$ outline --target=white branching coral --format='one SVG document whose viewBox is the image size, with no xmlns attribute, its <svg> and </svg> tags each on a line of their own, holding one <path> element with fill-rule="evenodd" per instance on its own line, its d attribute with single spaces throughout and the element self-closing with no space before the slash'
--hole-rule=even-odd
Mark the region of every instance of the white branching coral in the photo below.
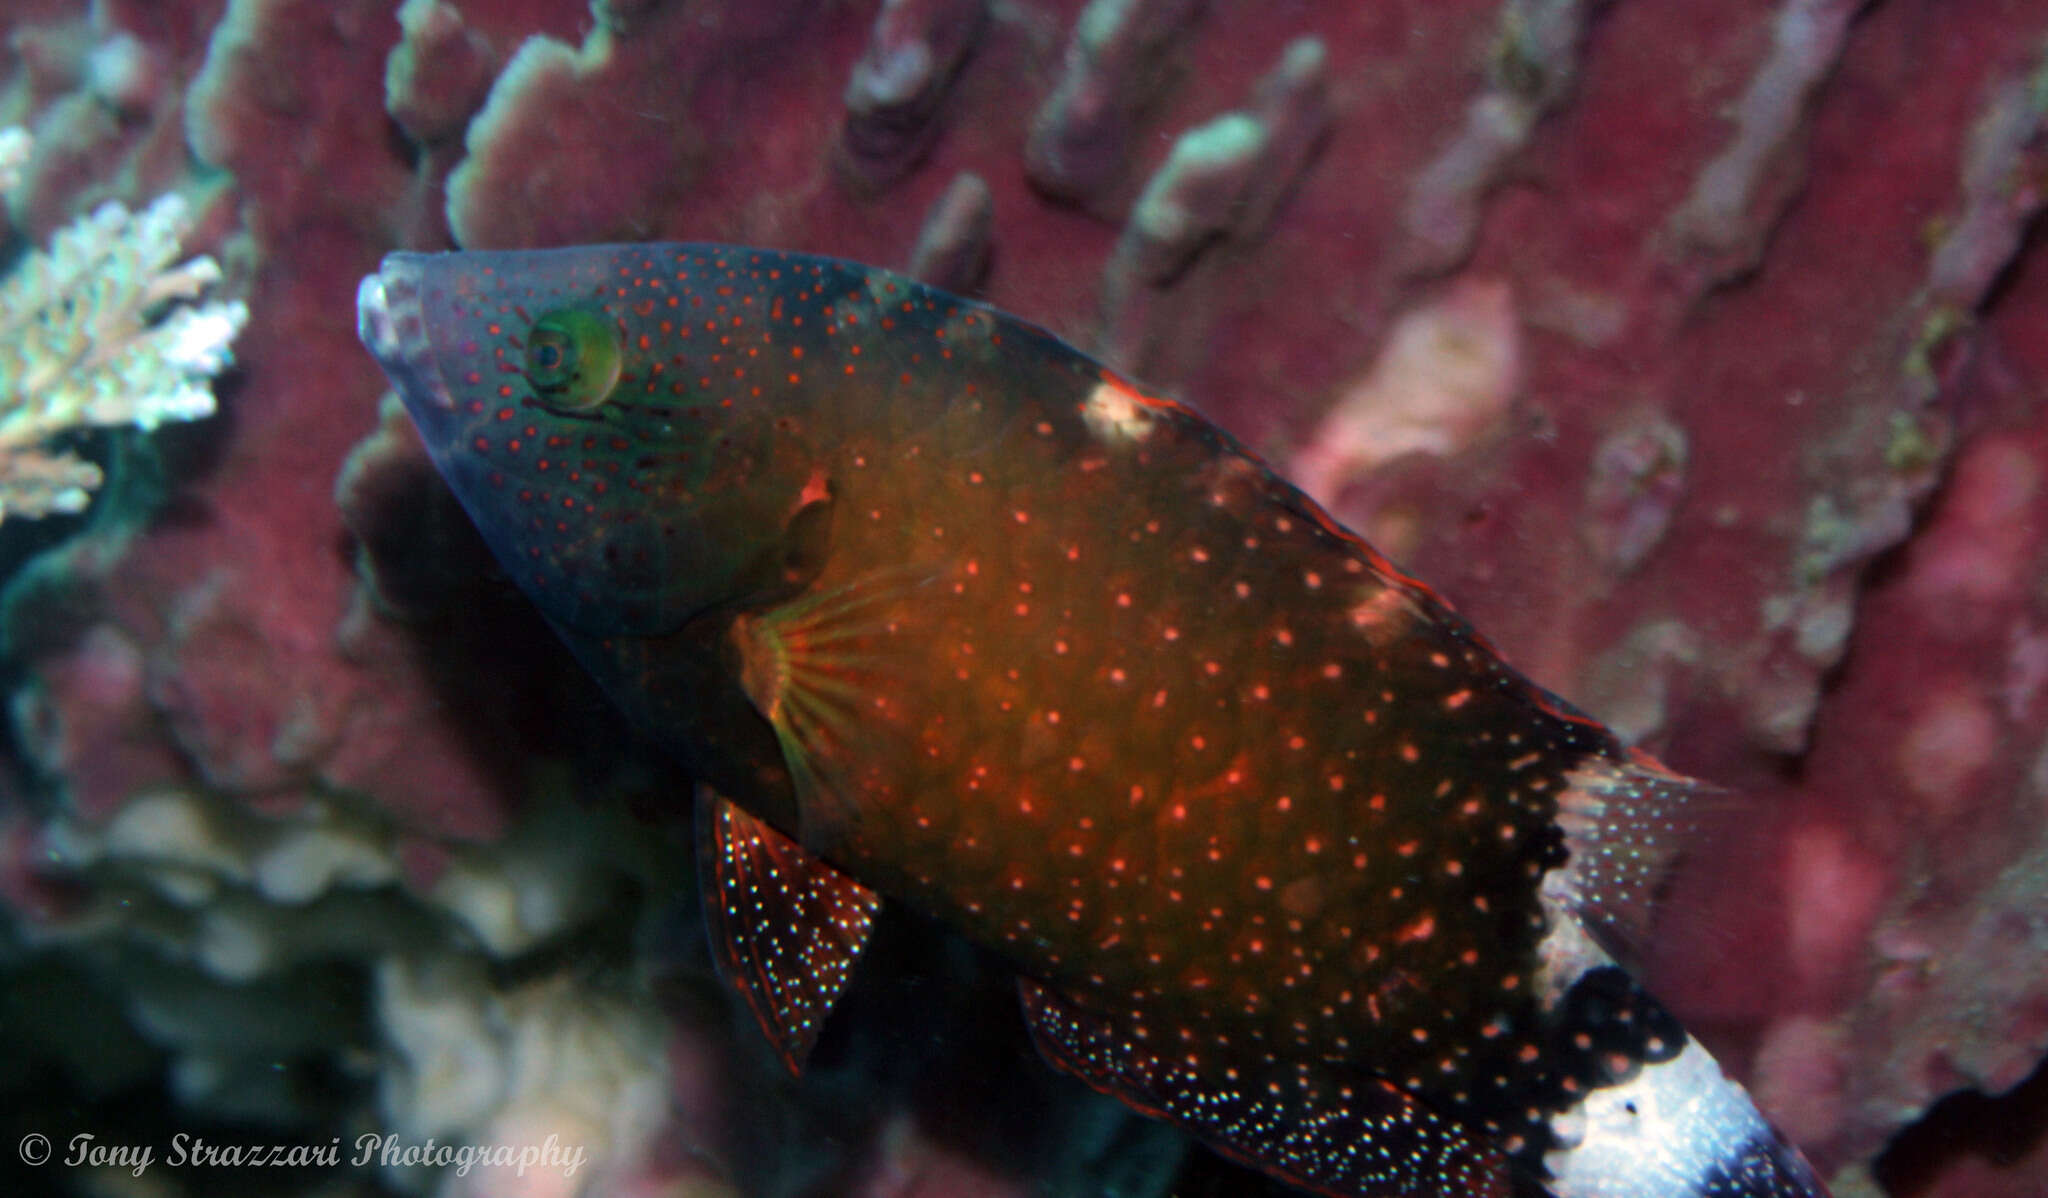
<svg viewBox="0 0 2048 1198">
<path fill-rule="evenodd" d="M 215 260 L 202 255 L 173 266 L 190 220 L 182 198 L 166 194 L 139 214 L 110 201 L 55 235 L 48 250 L 31 253 L 0 284 L 0 518 L 80 511 L 102 479 L 98 466 L 46 444 L 61 432 L 88 427 L 134 426 L 147 431 L 164 422 L 201 418 L 214 412 L 211 378 L 230 362 L 229 346 L 247 318 L 241 302 L 197 302 L 221 274 Z"/>
<path fill-rule="evenodd" d="M 25 129 L 18 126 L 0 128 L 0 194 L 9 193 L 17 186 L 22 172 L 28 161 L 32 145 L 32 139 Z"/>
</svg>

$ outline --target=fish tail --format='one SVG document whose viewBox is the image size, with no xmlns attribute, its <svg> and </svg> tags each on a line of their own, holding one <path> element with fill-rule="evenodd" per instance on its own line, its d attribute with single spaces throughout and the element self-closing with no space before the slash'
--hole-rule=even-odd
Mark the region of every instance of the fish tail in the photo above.
<svg viewBox="0 0 2048 1198">
<path fill-rule="evenodd" d="M 1551 1122 L 1557 1145 L 1545 1154 L 1548 1188 L 1558 1198 L 1827 1198 L 1828 1190 L 1804 1157 L 1759 1112 L 1745 1089 L 1725 1073 L 1710 1053 L 1688 1034 L 1667 1059 L 1645 1065 L 1626 1082 L 1589 1091 L 1581 1102 Z"/>
<path fill-rule="evenodd" d="M 1545 895 L 1551 927 L 1543 942 L 1547 1079 L 1538 1100 L 1549 1109 L 1549 1142 L 1540 1153 L 1545 1187 L 1557 1198 L 1826 1198 L 1827 1189 L 1800 1153 L 1769 1124 L 1747 1093 L 1665 1007 L 1608 956 L 1579 915 L 1558 905 L 1555 892 Z M 1631 776 L 1625 772 L 1613 780 L 1618 802 L 1648 801 L 1637 789 L 1680 785 L 1688 781 L 1664 771 Z"/>
</svg>

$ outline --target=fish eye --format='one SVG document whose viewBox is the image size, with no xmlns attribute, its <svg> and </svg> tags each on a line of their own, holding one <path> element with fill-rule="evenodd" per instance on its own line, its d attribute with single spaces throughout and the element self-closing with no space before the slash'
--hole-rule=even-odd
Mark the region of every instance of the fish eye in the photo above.
<svg viewBox="0 0 2048 1198">
<path fill-rule="evenodd" d="M 527 337 L 524 374 L 542 401 L 554 408 L 571 411 L 584 411 L 597 407 L 609 396 L 619 380 L 622 359 L 614 324 L 599 313 L 573 308 L 545 312 L 535 321 Z"/>
</svg>

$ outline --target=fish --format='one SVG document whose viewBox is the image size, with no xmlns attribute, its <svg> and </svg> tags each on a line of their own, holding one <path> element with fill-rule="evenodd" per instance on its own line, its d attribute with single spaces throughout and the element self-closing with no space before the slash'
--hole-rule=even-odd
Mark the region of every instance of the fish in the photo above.
<svg viewBox="0 0 2048 1198">
<path fill-rule="evenodd" d="M 675 755 L 693 779 L 705 914 L 722 968 L 789 1069 L 799 1073 L 876 924 L 893 904 L 931 916 L 1008 962 L 1034 1043 L 1055 1067 L 1297 1189 L 1338 1198 L 1551 1194 L 1557 1198 L 1803 1198 L 1828 1192 L 1805 1159 L 1633 974 L 1674 863 L 1712 790 L 1665 768 L 1515 670 L 1463 618 L 1215 425 L 1025 321 L 871 265 L 715 243 L 388 255 L 358 289 L 359 335 L 407 407 L 430 456 L 503 567 L 624 714 Z"/>
</svg>

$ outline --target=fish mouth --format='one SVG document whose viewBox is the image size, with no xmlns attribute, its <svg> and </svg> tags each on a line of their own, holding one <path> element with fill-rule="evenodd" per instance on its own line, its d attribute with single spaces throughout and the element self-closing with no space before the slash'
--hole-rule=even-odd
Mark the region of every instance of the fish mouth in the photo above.
<svg viewBox="0 0 2048 1198">
<path fill-rule="evenodd" d="M 451 393 L 432 364 L 433 356 L 424 316 L 422 296 L 423 254 L 395 253 L 385 257 L 377 273 L 362 278 L 357 295 L 359 339 L 380 364 L 416 419 L 430 411 L 450 412 L 455 404 Z"/>
</svg>

